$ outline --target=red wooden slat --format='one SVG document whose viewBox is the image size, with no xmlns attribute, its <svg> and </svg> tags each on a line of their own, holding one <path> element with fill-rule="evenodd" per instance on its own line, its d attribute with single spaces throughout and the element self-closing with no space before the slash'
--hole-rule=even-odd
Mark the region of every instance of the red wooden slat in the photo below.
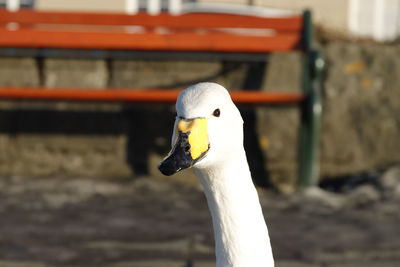
<svg viewBox="0 0 400 267">
<path fill-rule="evenodd" d="M 9 99 L 47 100 L 83 101 L 96 101 L 119 102 L 175 102 L 180 90 L 164 90 L 158 89 L 140 90 L 118 89 L 105 90 L 91 89 L 57 88 L 52 89 L 37 87 L 13 87 L 9 88 L 5 87 L 0 87 L 0 98 Z"/>
<path fill-rule="evenodd" d="M 156 27 L 161 26 L 175 28 L 214 28 L 218 27 L 227 28 L 269 28 L 281 31 L 301 31 L 302 27 L 302 20 L 301 16 L 297 16 L 274 18 L 268 18 L 252 16 L 229 14 L 197 13 L 189 13 L 176 16 L 165 13 L 153 16 L 146 13 L 140 13 L 136 15 L 129 15 L 114 13 L 99 13 L 55 12 L 41 12 L 29 10 L 23 10 L 16 12 L 9 12 L 5 10 L 0 10 L 0 24 L 4 23 L 15 22 L 23 24 L 69 24 L 92 25 L 137 25 L 147 27 Z"/>
<path fill-rule="evenodd" d="M 22 29 L 11 31 L 0 27 L 0 47 L 28 47 L 92 49 L 116 49 L 139 50 L 191 51 L 209 51 L 232 52 L 260 52 L 283 51 L 294 50 L 300 39 L 300 33 L 285 34 L 281 34 L 274 36 L 251 36 L 212 32 L 206 34 L 202 34 L 187 32 L 167 34 L 145 33 L 138 33 L 104 32 L 66 31 Z"/>
<path fill-rule="evenodd" d="M 151 89 L 142 90 L 124 89 L 111 89 L 107 90 L 89 89 L 59 88 L 55 88 L 51 89 L 38 87 L 0 87 L 0 99 L 50 100 L 69 101 L 90 101 L 113 102 L 157 102 L 174 103 L 176 100 L 181 90 Z M 246 104 L 295 104 L 304 100 L 304 94 L 292 92 L 284 93 L 280 93 L 253 91 L 232 91 L 231 96 L 234 102 Z"/>
<path fill-rule="evenodd" d="M 302 102 L 306 98 L 303 94 L 295 92 L 271 92 L 251 91 L 245 90 L 247 91 L 235 91 L 231 92 L 231 96 L 233 101 L 237 103 L 254 104 L 294 104 Z"/>
</svg>

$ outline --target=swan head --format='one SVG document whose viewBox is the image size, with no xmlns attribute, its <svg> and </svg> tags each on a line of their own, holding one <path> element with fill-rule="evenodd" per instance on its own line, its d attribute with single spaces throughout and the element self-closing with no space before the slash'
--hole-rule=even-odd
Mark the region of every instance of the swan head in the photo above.
<svg viewBox="0 0 400 267">
<path fill-rule="evenodd" d="M 214 83 L 199 83 L 189 87 L 180 93 L 176 103 L 176 110 L 177 114 L 174 127 L 172 139 L 172 148 L 168 155 L 159 165 L 159 170 L 165 175 L 171 175 L 181 170 L 192 167 L 197 168 L 207 168 L 215 164 L 219 164 L 223 161 L 228 159 L 239 150 L 243 150 L 243 121 L 239 111 L 233 102 L 227 90 L 221 85 Z"/>
</svg>

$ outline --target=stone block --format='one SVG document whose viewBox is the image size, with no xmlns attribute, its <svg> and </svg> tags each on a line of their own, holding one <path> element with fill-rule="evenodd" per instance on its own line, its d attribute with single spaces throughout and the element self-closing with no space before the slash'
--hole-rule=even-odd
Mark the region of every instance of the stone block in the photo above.
<svg viewBox="0 0 400 267">
<path fill-rule="evenodd" d="M 47 87 L 67 87 L 90 88 L 104 88 L 108 86 L 108 81 L 109 75 L 106 62 L 105 60 L 83 59 L 60 59 L 46 58 L 44 62 L 43 70 L 44 74 L 44 85 Z"/>
<path fill-rule="evenodd" d="M 40 86 L 40 79 L 38 67 L 35 59 L 31 58 L 0 58 L 0 85 L 7 86 Z"/>
<path fill-rule="evenodd" d="M 300 53 L 296 52 L 292 52 L 288 53 L 274 53 L 269 55 L 267 62 L 266 70 L 264 76 L 265 77 L 263 83 L 262 88 L 264 91 L 281 92 L 301 92 L 302 70 L 303 72 L 302 63 L 302 57 Z"/>
<path fill-rule="evenodd" d="M 400 45 L 388 46 L 373 44 L 361 44 L 341 42 L 332 42 L 325 47 L 324 51 L 329 62 L 328 73 L 325 83 L 325 95 L 322 130 L 322 148 L 321 152 L 322 176 L 337 176 L 387 166 L 400 161 L 400 140 L 398 136 L 400 129 L 400 92 L 397 87 L 400 82 L 400 60 L 398 56 L 400 49 Z"/>
<path fill-rule="evenodd" d="M 111 73 L 111 87 L 118 88 L 162 88 L 185 87 L 201 81 L 209 81 L 220 73 L 222 69 L 221 63 L 217 62 L 205 62 L 201 61 L 197 62 L 189 61 L 159 61 L 139 60 L 135 61 L 121 60 L 115 60 L 112 62 Z"/>
<path fill-rule="evenodd" d="M 26 176 L 45 176 L 54 175 L 78 177 L 127 177 L 131 176 L 131 171 L 126 162 L 125 148 L 127 139 L 122 136 L 73 136 L 57 135 L 21 134 L 13 137 L 7 136 L 1 136 L 2 143 L 7 143 L 4 147 L 4 152 L 0 156 L 2 159 L 0 165 L 0 170 L 2 174 Z"/>
</svg>

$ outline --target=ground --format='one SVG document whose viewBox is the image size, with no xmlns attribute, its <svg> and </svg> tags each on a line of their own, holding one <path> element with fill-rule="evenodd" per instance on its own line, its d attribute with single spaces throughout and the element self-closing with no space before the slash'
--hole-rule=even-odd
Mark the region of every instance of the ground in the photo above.
<svg viewBox="0 0 400 267">
<path fill-rule="evenodd" d="M 148 177 L 133 180 L 111 181 L 76 178 L 41 178 L 3 177 L 0 182 L 0 267 L 92 266 L 109 267 L 182 267 L 186 266 L 201 267 L 214 266 L 213 238 L 211 220 L 201 188 L 195 185 L 186 185 Z M 386 267 L 400 266 L 400 215 L 399 210 L 400 198 L 393 193 L 383 192 L 370 185 L 364 185 L 344 194 L 333 194 L 315 188 L 289 196 L 259 189 L 260 198 L 269 229 L 277 267 L 337 267 L 341 266 Z"/>
</svg>

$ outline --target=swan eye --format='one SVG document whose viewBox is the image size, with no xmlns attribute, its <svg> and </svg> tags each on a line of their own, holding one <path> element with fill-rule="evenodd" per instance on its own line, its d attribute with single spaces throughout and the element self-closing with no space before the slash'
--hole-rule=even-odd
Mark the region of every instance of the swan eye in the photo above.
<svg viewBox="0 0 400 267">
<path fill-rule="evenodd" d="M 221 114 L 220 109 L 215 109 L 213 113 L 213 116 L 218 117 L 220 117 L 220 112 Z"/>
</svg>

